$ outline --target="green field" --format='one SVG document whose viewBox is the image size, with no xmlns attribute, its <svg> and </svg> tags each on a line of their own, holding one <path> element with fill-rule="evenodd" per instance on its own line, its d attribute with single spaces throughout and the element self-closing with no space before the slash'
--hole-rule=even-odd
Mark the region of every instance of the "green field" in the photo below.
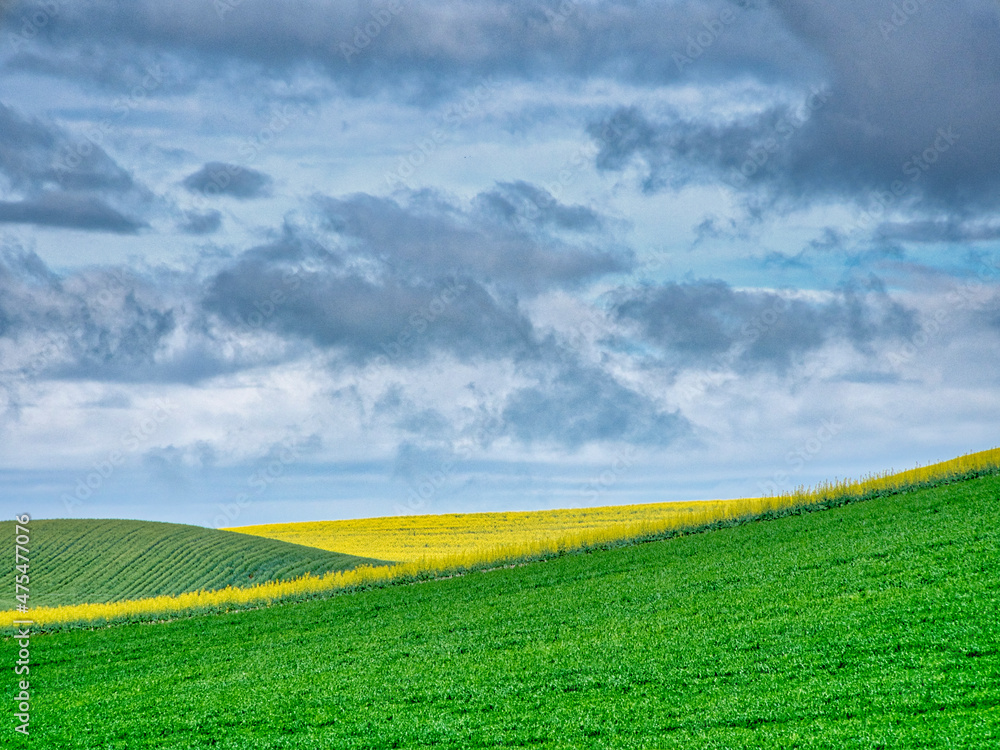
<svg viewBox="0 0 1000 750">
<path fill-rule="evenodd" d="M 89 602 L 101 603 L 230 586 L 245 586 L 272 580 L 289 580 L 309 572 L 315 574 L 351 568 L 370 560 L 279 541 L 187 525 L 142 521 L 85 519 L 81 520 L 31 520 L 31 606 L 51 606 Z M 14 521 L 0 522 L 0 538 L 14 539 Z M 9 609 L 15 606 L 13 586 L 9 586 L 2 607 Z"/>
<path fill-rule="evenodd" d="M 1000 477 L 990 476 L 782 519 L 434 582 L 398 586 L 266 609 L 192 618 L 158 625 L 134 625 L 37 635 L 31 640 L 33 699 L 30 745 L 54 750 L 66 748 L 423 748 L 548 747 L 573 748 L 1000 748 Z M 10 728 L 4 741 L 22 745 Z M 4 663 L 13 662 L 9 639 Z"/>
</svg>

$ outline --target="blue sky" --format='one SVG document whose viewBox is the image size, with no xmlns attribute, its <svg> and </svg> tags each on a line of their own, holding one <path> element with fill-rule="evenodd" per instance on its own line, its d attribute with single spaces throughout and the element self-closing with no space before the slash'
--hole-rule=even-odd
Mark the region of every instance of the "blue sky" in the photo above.
<svg viewBox="0 0 1000 750">
<path fill-rule="evenodd" d="M 4 2 L 0 18 L 0 498 L 6 516 L 144 518 L 213 526 L 410 513 L 546 508 L 756 495 L 822 480 L 930 462 L 997 445 L 1000 314 L 1000 7 L 996 2 L 634 2 L 266 2 L 259 0 Z"/>
</svg>

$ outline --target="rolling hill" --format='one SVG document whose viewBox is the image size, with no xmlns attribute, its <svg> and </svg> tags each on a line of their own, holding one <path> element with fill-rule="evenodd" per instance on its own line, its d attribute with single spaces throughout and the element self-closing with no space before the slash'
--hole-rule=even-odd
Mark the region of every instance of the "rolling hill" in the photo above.
<svg viewBox="0 0 1000 750">
<path fill-rule="evenodd" d="M 835 508 L 610 550 L 571 554 L 533 564 L 268 608 L 163 623 L 39 634 L 32 637 L 32 670 L 45 678 L 32 714 L 32 743 L 64 750 L 102 748 L 470 748 L 529 746 L 544 748 L 782 748 L 997 747 L 1000 733 L 1000 477 L 992 475 L 884 496 Z M 12 679 L 2 687 L 8 703 L 14 689 Z"/>
<path fill-rule="evenodd" d="M 380 562 L 285 542 L 188 525 L 129 520 L 59 519 L 31 521 L 30 606 L 52 606 L 90 602 L 106 602 L 237 586 L 246 586 L 273 580 L 290 580 L 308 573 L 315 575 Z M 0 522 L 0 538 L 14 539 L 14 521 Z M 4 596 L 6 608 L 15 606 L 13 585 Z"/>
</svg>

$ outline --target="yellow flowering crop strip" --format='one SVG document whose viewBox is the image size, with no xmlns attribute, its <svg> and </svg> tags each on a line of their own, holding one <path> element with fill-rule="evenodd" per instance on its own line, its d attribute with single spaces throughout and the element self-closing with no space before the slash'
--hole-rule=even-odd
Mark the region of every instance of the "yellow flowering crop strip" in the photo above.
<svg viewBox="0 0 1000 750">
<path fill-rule="evenodd" d="M 896 474 L 887 472 L 856 480 L 838 480 L 772 497 L 686 503 L 669 503 L 522 513 L 457 514 L 247 527 L 234 530 L 348 553 L 402 560 L 395 564 L 333 572 L 320 576 L 307 575 L 294 580 L 269 582 L 246 588 L 229 588 L 128 601 L 31 608 L 28 615 L 12 610 L 0 611 L 0 629 L 13 629 L 13 620 L 30 618 L 38 628 L 134 621 L 156 621 L 201 612 L 243 609 L 399 582 L 423 580 L 506 563 L 544 558 L 572 551 L 618 545 L 815 508 L 830 507 L 862 499 L 1000 470 L 1000 447 Z"/>
<path fill-rule="evenodd" d="M 541 511 L 398 516 L 351 520 L 292 523 L 231 528 L 227 530 L 343 553 L 384 560 L 411 562 L 422 560 L 447 560 L 456 555 L 524 544 L 539 543 L 600 529 L 647 522 L 688 525 L 692 518 L 716 517 L 723 512 L 728 501 L 666 503 Z"/>
</svg>

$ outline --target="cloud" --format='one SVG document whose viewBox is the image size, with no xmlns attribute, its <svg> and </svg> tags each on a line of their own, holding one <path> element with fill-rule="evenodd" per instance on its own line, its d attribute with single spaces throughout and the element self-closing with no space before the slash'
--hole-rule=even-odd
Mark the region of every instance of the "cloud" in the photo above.
<svg viewBox="0 0 1000 750">
<path fill-rule="evenodd" d="M 689 40 L 726 11 L 734 12 L 734 3 L 724 1 L 555 3 L 549 7 L 525 0 L 496 3 L 491 0 L 448 1 L 434 4 L 345 2 L 332 6 L 320 0 L 310 0 L 279 9 L 264 3 L 208 3 L 197 0 L 176 0 L 167 14 L 154 0 L 135 0 L 124 13 L 119 0 L 96 0 L 83 9 L 67 6 L 42 29 L 37 38 L 51 48 L 50 54 L 20 53 L 20 64 L 72 76 L 86 76 L 103 85 L 124 73 L 112 65 L 99 65 L 92 57 L 129 60 L 130 80 L 142 77 L 136 61 L 164 51 L 205 62 L 186 76 L 231 75 L 240 70 L 282 78 L 291 70 L 318 70 L 357 96 L 393 89 L 426 99 L 488 76 L 535 78 L 541 74 L 577 77 L 608 76 L 655 87 L 678 79 L 680 70 L 673 56 L 687 48 Z M 776 24 L 773 10 L 744 3 L 734 23 L 713 39 L 712 52 L 699 62 L 701 71 L 738 63 L 762 75 L 793 74 L 804 66 L 790 62 L 799 48 L 795 39 Z M 92 50 L 76 67 L 61 61 L 76 47 Z M 767 43 L 749 42 L 760 35 Z"/>
<path fill-rule="evenodd" d="M 1000 226 L 992 222 L 965 222 L 954 219 L 944 220 L 924 220 L 905 222 L 887 222 L 878 226 L 876 236 L 881 240 L 901 240 L 920 243 L 968 243 L 989 241 L 1000 239 Z"/>
<path fill-rule="evenodd" d="M 587 232 L 600 229 L 603 223 L 600 215 L 589 207 L 578 205 L 565 205 L 558 202 L 548 191 L 523 181 L 497 183 L 496 189 L 479 194 L 477 198 L 483 213 L 495 216 L 498 221 L 514 225 L 521 223 L 529 223 L 539 227 L 550 226 L 554 228 Z"/>
<path fill-rule="evenodd" d="M 150 202 L 151 194 L 120 166 L 93 140 L 75 142 L 60 129 L 37 118 L 25 117 L 13 108 L 0 104 L 0 176 L 6 179 L 7 192 L 18 194 L 19 199 L 0 200 L 0 222 L 123 234 L 133 234 L 148 225 L 140 218 L 130 215 Z"/>
<path fill-rule="evenodd" d="M 214 233 L 221 227 L 222 221 L 222 216 L 220 212 L 215 210 L 202 211 L 191 210 L 184 213 L 184 222 L 178 226 L 181 231 L 189 234 L 200 235 Z"/>
<path fill-rule="evenodd" d="M 0 379 L 0 384 L 27 384 L 49 380 L 136 383 L 198 383 L 218 375 L 236 372 L 247 368 L 274 365 L 292 356 L 278 348 L 263 349 L 246 344 L 233 330 L 212 330 L 199 306 L 200 283 L 193 273 L 152 269 L 144 272 L 125 267 L 84 267 L 68 273 L 55 273 L 34 253 L 15 246 L 0 249 Z"/>
<path fill-rule="evenodd" d="M 14 248 L 6 248 L 0 261 L 0 343 L 5 352 L 5 370 L 35 378 L 47 377 L 77 379 L 134 380 L 149 376 L 151 369 L 156 369 L 156 357 L 165 348 L 166 340 L 178 325 L 178 311 L 155 291 L 154 287 L 129 271 L 107 269 L 82 271 L 66 277 L 55 274 L 35 254 Z"/>
<path fill-rule="evenodd" d="M 473 359 L 523 355 L 535 346 L 533 328 L 514 303 L 498 301 L 474 279 L 462 275 L 407 281 L 396 278 L 374 280 L 330 266 L 292 265 L 266 260 L 253 253 L 214 275 L 209 281 L 203 303 L 206 310 L 219 316 L 228 325 L 242 332 L 271 331 L 304 340 L 325 349 L 335 349 L 353 360 L 369 362 L 377 358 L 400 365 L 423 360 L 440 350 Z"/>
<path fill-rule="evenodd" d="M 668 284 L 619 293 L 613 311 L 618 320 L 636 324 L 642 338 L 659 346 L 666 361 L 677 367 L 700 368 L 719 363 L 743 371 L 766 367 L 784 372 L 805 354 L 818 349 L 830 341 L 845 341 L 859 351 L 868 352 L 876 343 L 903 339 L 918 330 L 915 312 L 892 299 L 877 280 L 869 280 L 865 287 L 846 288 L 817 299 L 761 290 L 738 290 L 721 281 L 704 281 Z"/>
<path fill-rule="evenodd" d="M 502 184 L 497 189 L 479 195 L 467 210 L 430 191 L 411 193 L 405 203 L 364 194 L 338 198 L 318 196 L 314 199 L 329 229 L 344 238 L 352 253 L 374 259 L 392 274 L 409 278 L 436 277 L 458 270 L 484 282 L 492 282 L 530 292 L 552 286 L 572 286 L 611 273 L 626 271 L 635 264 L 630 252 L 611 251 L 564 241 L 546 230 L 553 226 L 591 233 L 602 225 L 596 213 L 582 206 L 567 206 L 554 200 L 548 193 L 526 183 Z"/>
<path fill-rule="evenodd" d="M 54 192 L 44 192 L 35 197 L 21 201 L 0 201 L 0 223 L 15 223 L 127 234 L 133 234 L 146 225 L 142 222 L 128 217 L 96 198 L 84 195 Z"/>
<path fill-rule="evenodd" d="M 259 171 L 237 165 L 218 162 L 208 162 L 201 169 L 185 178 L 182 183 L 188 191 L 209 196 L 227 195 L 242 200 L 266 197 L 270 195 L 273 184 L 271 177 Z"/>
<path fill-rule="evenodd" d="M 675 189 L 693 182 L 721 182 L 767 203 L 790 204 L 842 199 L 866 206 L 881 199 L 891 208 L 946 209 L 963 216 L 993 210 L 1000 201 L 1000 141 L 996 140 L 994 123 L 1000 118 L 1000 50 L 994 42 L 1000 30 L 1000 9 L 995 3 L 978 0 L 921 6 L 900 21 L 898 9 L 852 0 L 835 6 L 776 1 L 771 4 L 785 27 L 819 60 L 826 71 L 807 87 L 785 78 L 784 93 L 752 113 L 719 115 L 646 112 L 635 106 L 622 107 L 588 127 L 601 148 L 595 164 L 602 170 L 620 171 L 635 160 L 646 169 L 640 186 L 647 192 Z M 746 75 L 735 63 L 727 73 L 734 83 Z M 597 137 L 610 127 L 618 136 L 609 140 Z M 767 34 L 758 43 L 769 43 Z"/>
<path fill-rule="evenodd" d="M 48 182 L 54 182 L 55 175 L 52 169 L 52 157 L 58 144 L 55 133 L 39 121 L 26 118 L 10 107 L 0 104 L 0 171 L 15 189 L 36 188 Z"/>
<path fill-rule="evenodd" d="M 621 384 L 604 370 L 567 362 L 539 384 L 519 389 L 510 396 L 503 410 L 502 419 L 509 434 L 524 443 L 554 443 L 573 449 L 594 442 L 621 442 L 666 446 L 690 434 L 690 424 L 681 414 L 662 409 L 648 397 Z"/>
<path fill-rule="evenodd" d="M 0 174 L 7 178 L 12 189 L 28 194 L 57 187 L 73 191 L 92 191 L 121 194 L 135 190 L 136 186 L 130 174 L 119 166 L 99 145 L 91 140 L 77 143 L 61 130 L 36 118 L 27 118 L 11 107 L 0 104 Z"/>
</svg>

